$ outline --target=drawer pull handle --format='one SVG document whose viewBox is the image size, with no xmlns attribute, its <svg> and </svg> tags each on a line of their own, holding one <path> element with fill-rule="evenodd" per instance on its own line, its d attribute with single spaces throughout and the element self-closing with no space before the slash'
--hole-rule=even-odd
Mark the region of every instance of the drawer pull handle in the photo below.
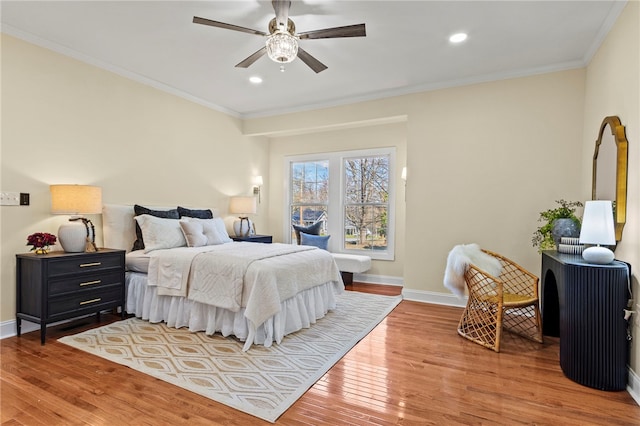
<svg viewBox="0 0 640 426">
<path fill-rule="evenodd" d="M 92 281 L 80 283 L 80 286 L 84 286 L 97 284 L 101 283 L 101 280 L 96 280 Z"/>
<path fill-rule="evenodd" d="M 101 262 L 94 262 L 92 263 L 87 263 L 78 265 L 82 268 L 83 267 L 101 266 Z"/>
<path fill-rule="evenodd" d="M 80 305 L 85 305 L 101 301 L 101 298 L 97 298 L 89 300 L 80 302 Z"/>
</svg>

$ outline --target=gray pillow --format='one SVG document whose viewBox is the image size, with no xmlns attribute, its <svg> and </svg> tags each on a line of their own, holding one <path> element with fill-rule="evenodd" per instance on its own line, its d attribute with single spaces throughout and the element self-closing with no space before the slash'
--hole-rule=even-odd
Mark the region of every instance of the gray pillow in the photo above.
<svg viewBox="0 0 640 426">
<path fill-rule="evenodd" d="M 190 209 L 179 206 L 178 205 L 177 209 L 180 218 L 185 217 L 189 217 L 203 219 L 213 219 L 213 212 L 209 209 Z"/>
<path fill-rule="evenodd" d="M 301 245 L 301 238 L 300 234 L 301 232 L 305 233 L 309 235 L 319 235 L 322 228 L 322 221 L 318 221 L 313 224 L 305 227 L 305 226 L 293 224 L 294 231 L 295 233 L 298 245 Z"/>
<path fill-rule="evenodd" d="M 328 250 L 328 241 L 330 237 L 329 235 L 322 236 L 316 235 L 307 234 L 303 232 L 300 233 L 301 241 L 301 245 L 314 246 L 324 250 Z"/>
</svg>

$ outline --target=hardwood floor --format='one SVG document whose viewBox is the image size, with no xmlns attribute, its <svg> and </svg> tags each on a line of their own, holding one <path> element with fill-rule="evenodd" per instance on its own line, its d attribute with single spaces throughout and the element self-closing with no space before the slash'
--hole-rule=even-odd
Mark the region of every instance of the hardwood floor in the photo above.
<svg viewBox="0 0 640 426">
<path fill-rule="evenodd" d="M 503 339 L 502 353 L 495 353 L 458 336 L 455 329 L 462 309 L 403 301 L 384 321 L 343 358 L 276 422 L 280 425 L 387 425 L 526 424 L 575 425 L 640 425 L 640 408 L 627 392 L 603 392 L 574 383 L 563 375 L 558 364 L 559 350 L 558 339 L 550 338 L 540 345 L 507 334 Z M 57 338 L 95 326 L 94 320 L 87 319 L 73 327 L 67 324 L 50 330 L 45 347 L 40 345 L 38 332 L 1 340 L 1 425 L 106 425 L 117 424 L 140 425 L 188 424 L 260 425 L 268 423 L 149 376 L 58 343 Z M 356 283 L 348 289 L 386 294 L 399 294 L 400 288 Z M 102 315 L 102 323 L 118 320 L 116 316 Z"/>
</svg>

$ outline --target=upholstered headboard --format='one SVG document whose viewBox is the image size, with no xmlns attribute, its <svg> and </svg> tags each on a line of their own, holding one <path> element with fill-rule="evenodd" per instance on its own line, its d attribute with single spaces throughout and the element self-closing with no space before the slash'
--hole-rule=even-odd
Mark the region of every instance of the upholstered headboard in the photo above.
<svg viewBox="0 0 640 426">
<path fill-rule="evenodd" d="M 127 250 L 127 252 L 131 251 L 133 244 L 136 238 L 134 205 L 104 204 L 102 210 L 102 217 L 103 237 L 104 247 Z M 176 205 L 167 207 L 163 206 L 147 206 L 150 208 L 158 210 L 176 209 Z M 219 210 L 211 208 L 214 217 L 219 217 Z"/>
</svg>

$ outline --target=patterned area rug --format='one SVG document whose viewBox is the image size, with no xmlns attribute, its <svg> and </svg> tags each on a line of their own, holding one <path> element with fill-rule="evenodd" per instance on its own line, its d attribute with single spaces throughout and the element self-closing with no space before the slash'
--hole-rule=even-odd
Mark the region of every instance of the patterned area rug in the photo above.
<svg viewBox="0 0 640 426">
<path fill-rule="evenodd" d="M 318 321 L 312 327 L 286 336 L 281 343 L 268 348 L 256 344 L 247 352 L 242 352 L 243 344 L 237 340 L 216 335 L 207 337 L 203 332 L 193 333 L 185 329 L 175 329 L 134 318 L 58 339 L 63 343 L 134 369 L 273 423 L 360 340 L 364 337 L 396 307 L 402 298 L 347 291 L 337 297 L 337 308 Z"/>
</svg>

